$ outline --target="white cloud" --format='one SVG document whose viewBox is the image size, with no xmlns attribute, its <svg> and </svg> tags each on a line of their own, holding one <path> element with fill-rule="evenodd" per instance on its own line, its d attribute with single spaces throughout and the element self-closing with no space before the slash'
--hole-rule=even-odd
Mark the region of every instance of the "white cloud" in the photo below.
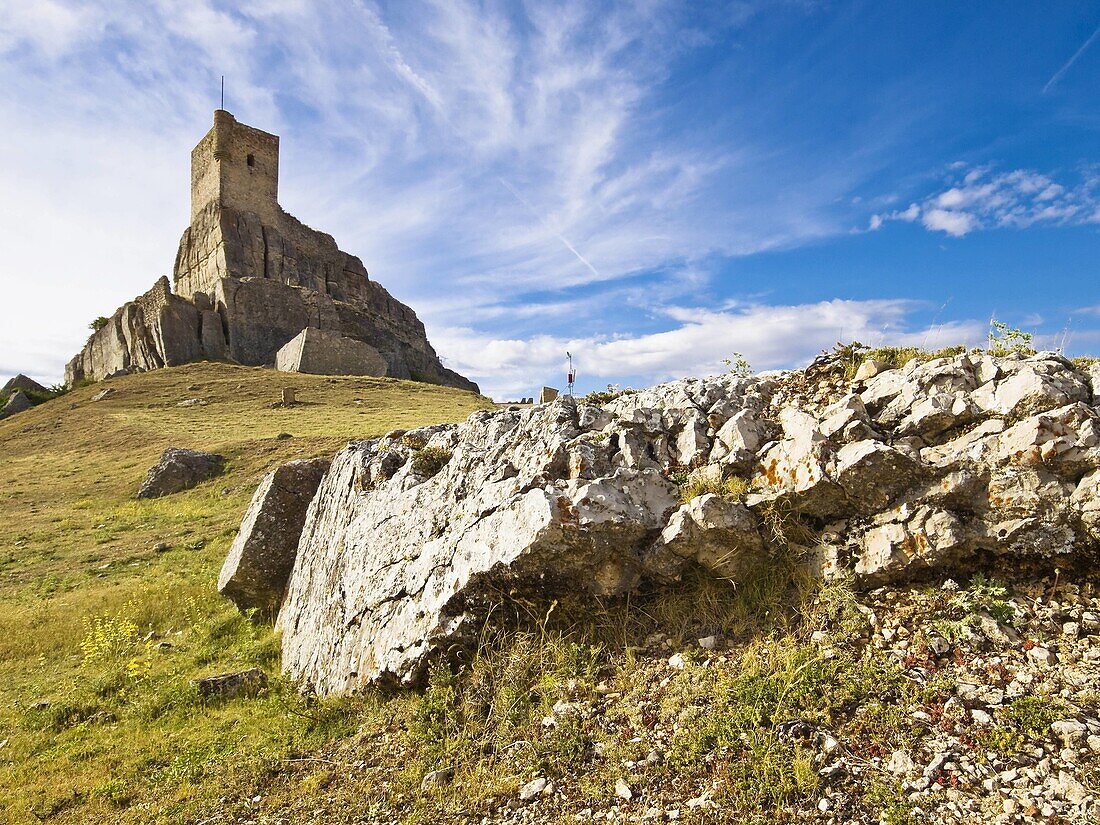
<svg viewBox="0 0 1100 825">
<path fill-rule="evenodd" d="M 30 2 L 23 0 L 0 0 L 0 54 L 17 49 L 21 46 L 28 46 L 50 60 L 54 60 L 68 52 L 88 33 L 87 28 L 91 21 L 87 10 L 58 0 L 37 0 Z"/>
<path fill-rule="evenodd" d="M 651 285 L 650 300 L 687 300 L 708 278 L 701 261 L 797 244 L 841 231 L 833 204 L 851 189 L 856 164 L 830 165 L 844 173 L 804 174 L 763 134 L 724 135 L 717 143 L 654 134 L 661 115 L 652 98 L 683 51 L 713 41 L 716 32 L 745 24 L 754 7 L 744 3 L 725 19 L 689 21 L 678 5 L 659 1 L 596 7 L 582 0 L 505 7 L 460 0 L 380 6 L 372 2 L 276 0 L 231 6 L 211 0 L 46 0 L 40 3 L 0 2 L 0 115 L 6 126 L 0 137 L 0 242 L 6 258 L 0 285 L 19 307 L 51 307 L 47 326 L 34 312 L 20 313 L 0 330 L 0 351 L 25 360 L 19 368 L 57 380 L 60 364 L 82 346 L 89 317 L 110 312 L 169 270 L 187 214 L 189 150 L 210 124 L 218 98 L 218 76 L 225 73 L 227 106 L 245 121 L 282 135 L 281 200 L 289 212 L 333 234 L 344 249 L 360 255 L 378 281 L 419 310 L 433 336 L 443 326 L 495 324 L 494 310 L 541 292 L 538 302 L 562 303 L 556 292 L 583 285 L 612 291 L 644 270 L 677 273 Z M 600 318 L 591 318 L 585 334 L 604 328 Z"/>
<path fill-rule="evenodd" d="M 994 173 L 987 166 L 969 170 L 944 191 L 927 196 L 919 205 L 915 203 L 903 212 L 873 214 L 868 225 L 871 231 L 879 229 L 888 221 L 913 222 L 919 218 L 925 228 L 960 237 L 978 229 L 1001 228 L 1024 228 L 1037 224 L 1079 224 L 1100 222 L 1100 177 L 1093 171 L 1086 172 L 1077 186 L 1071 188 L 1055 182 L 1048 176 L 1029 170 Z M 956 164 L 950 165 L 955 177 L 967 166 Z"/>
<path fill-rule="evenodd" d="M 971 215 L 965 212 L 935 208 L 924 211 L 922 222 L 925 227 L 931 230 L 943 231 L 953 236 L 958 237 L 964 236 L 974 228 L 975 220 Z"/>
<path fill-rule="evenodd" d="M 801 305 L 749 304 L 720 312 L 696 307 L 666 307 L 662 314 L 675 325 L 666 330 L 643 335 L 568 337 L 542 336 L 506 339 L 460 327 L 442 329 L 436 332 L 437 342 L 452 356 L 449 365 L 480 382 L 482 391 L 502 400 L 531 395 L 541 384 L 560 384 L 566 350 L 574 353 L 582 387 L 595 388 L 627 376 L 641 385 L 690 375 L 711 374 L 725 370 L 722 360 L 740 351 L 757 370 L 799 366 L 838 342 L 861 341 L 869 345 L 897 344 L 935 347 L 983 341 L 988 325 L 970 320 L 913 330 L 908 318 L 917 307 L 912 302 L 899 300 L 846 301 L 835 300 Z"/>
</svg>

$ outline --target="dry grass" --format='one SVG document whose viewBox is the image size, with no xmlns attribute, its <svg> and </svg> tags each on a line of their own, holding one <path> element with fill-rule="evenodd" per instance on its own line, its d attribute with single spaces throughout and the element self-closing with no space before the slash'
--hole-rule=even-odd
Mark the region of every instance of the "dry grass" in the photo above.
<svg viewBox="0 0 1100 825">
<path fill-rule="evenodd" d="M 215 779 L 238 760 L 273 758 L 327 737 L 312 720 L 296 715 L 300 698 L 279 682 L 258 701 L 202 706 L 188 683 L 196 676 L 255 664 L 277 674 L 277 643 L 270 628 L 250 625 L 213 591 L 218 569 L 256 484 L 268 469 L 287 460 L 332 454 L 350 440 L 462 418 L 490 402 L 463 391 L 388 379 L 291 375 L 221 364 L 195 364 L 84 387 L 0 423 L 0 518 L 4 526 L 0 544 L 0 743 L 0 822 L 186 821 L 189 806 L 217 792 Z M 133 496 L 145 472 L 167 445 L 219 451 L 228 458 L 226 473 L 190 491 L 159 500 L 137 502 Z M 302 404 L 275 406 L 283 386 L 293 387 Z M 97 619 L 119 638 L 87 638 Z M 106 656 L 82 656 L 81 642 L 108 647 Z M 96 403 L 90 397 L 109 385 L 115 393 Z M 205 403 L 181 407 L 178 402 L 195 398 Z"/>
</svg>

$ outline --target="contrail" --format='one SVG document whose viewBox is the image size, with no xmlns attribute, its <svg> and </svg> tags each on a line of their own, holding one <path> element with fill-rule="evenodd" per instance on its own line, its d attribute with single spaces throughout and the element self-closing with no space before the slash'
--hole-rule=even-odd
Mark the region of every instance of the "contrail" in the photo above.
<svg viewBox="0 0 1100 825">
<path fill-rule="evenodd" d="M 1064 65 L 1054 74 L 1043 88 L 1042 93 L 1046 93 L 1068 70 L 1100 35 L 1100 26 L 1092 34 Z"/>
<path fill-rule="evenodd" d="M 563 236 L 551 228 L 547 223 L 523 196 L 502 178 L 498 176 L 498 180 L 529 212 L 575 256 L 596 277 L 602 279 L 601 275 L 589 261 Z"/>
</svg>

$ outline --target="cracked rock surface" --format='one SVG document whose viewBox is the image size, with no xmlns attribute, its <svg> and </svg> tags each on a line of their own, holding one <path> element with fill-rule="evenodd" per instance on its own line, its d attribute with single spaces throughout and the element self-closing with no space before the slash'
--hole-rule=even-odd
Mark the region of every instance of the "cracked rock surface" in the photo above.
<svg viewBox="0 0 1100 825">
<path fill-rule="evenodd" d="M 857 586 L 870 587 L 992 565 L 1020 566 L 1054 557 L 1067 564 L 1094 557 L 1100 526 L 1100 417 L 1096 408 L 1098 375 L 1053 353 L 1002 357 L 970 353 L 887 368 L 862 369 L 865 380 L 847 380 L 839 367 L 820 360 L 804 372 L 688 379 L 621 395 L 599 406 L 567 398 L 526 410 L 479 411 L 461 425 L 443 425 L 351 444 L 335 458 L 308 510 L 279 618 L 285 670 L 323 694 L 344 693 L 380 680 L 411 681 L 420 676 L 429 655 L 475 638 L 484 619 L 505 593 L 551 600 L 563 594 L 620 595 L 644 582 L 674 582 L 691 563 L 733 579 L 781 549 L 799 553 L 823 576 L 853 576 Z M 685 497 L 687 476 L 712 479 L 714 488 Z"/>
</svg>

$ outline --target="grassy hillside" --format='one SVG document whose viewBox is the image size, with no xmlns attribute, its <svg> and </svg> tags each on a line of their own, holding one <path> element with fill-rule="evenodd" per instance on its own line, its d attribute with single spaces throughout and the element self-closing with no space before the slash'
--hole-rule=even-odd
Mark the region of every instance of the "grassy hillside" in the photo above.
<svg viewBox="0 0 1100 825">
<path fill-rule="evenodd" d="M 775 513 L 771 563 L 734 585 L 696 572 L 681 583 L 611 603 L 501 603 L 476 650 L 462 652 L 456 666 L 435 665 L 425 688 L 317 702 L 279 677 L 278 644 L 270 626 L 251 624 L 214 592 L 215 577 L 256 484 L 268 468 L 289 459 L 332 453 L 350 439 L 464 416 L 488 402 L 454 390 L 390 380 L 306 377 L 215 365 L 197 365 L 114 381 L 109 399 L 90 401 L 105 385 L 81 389 L 0 424 L 0 520 L 0 823 L 390 823 L 735 822 L 757 823 L 1086 822 L 1088 796 L 1100 797 L 1100 596 L 1095 576 L 1049 570 L 1009 584 L 976 575 L 860 594 L 841 581 L 824 584 L 806 573 L 794 542 L 809 540 L 796 514 Z M 133 500 L 142 475 L 167 445 L 215 449 L 229 458 L 226 474 L 189 492 L 154 501 Z M 257 697 L 200 701 L 193 678 L 248 667 L 263 667 L 272 681 Z M 290 408 L 273 407 L 287 384 L 306 403 Z"/>
<path fill-rule="evenodd" d="M 213 591 L 217 572 L 257 482 L 269 468 L 288 460 L 334 453 L 350 439 L 373 437 L 392 429 L 461 420 L 489 402 L 468 393 L 424 384 L 384 379 L 290 375 L 218 364 L 199 364 L 128 377 L 80 389 L 0 423 L 0 757 L 0 822 L 149 821 L 156 818 L 190 820 L 189 807 L 219 794 L 216 782 L 202 782 L 230 762 L 304 746 L 309 738 L 329 735 L 306 716 L 296 715 L 298 698 L 278 684 L 261 700 L 201 707 L 189 683 L 194 677 L 257 664 L 277 674 L 277 645 L 269 627 L 252 627 Z M 228 457 L 227 473 L 190 491 L 156 501 L 135 501 L 134 494 L 148 468 L 168 445 L 217 451 Z M 284 387 L 295 387 L 300 405 L 275 406 Z M 108 386 L 113 393 L 98 402 L 91 397 Z"/>
</svg>

